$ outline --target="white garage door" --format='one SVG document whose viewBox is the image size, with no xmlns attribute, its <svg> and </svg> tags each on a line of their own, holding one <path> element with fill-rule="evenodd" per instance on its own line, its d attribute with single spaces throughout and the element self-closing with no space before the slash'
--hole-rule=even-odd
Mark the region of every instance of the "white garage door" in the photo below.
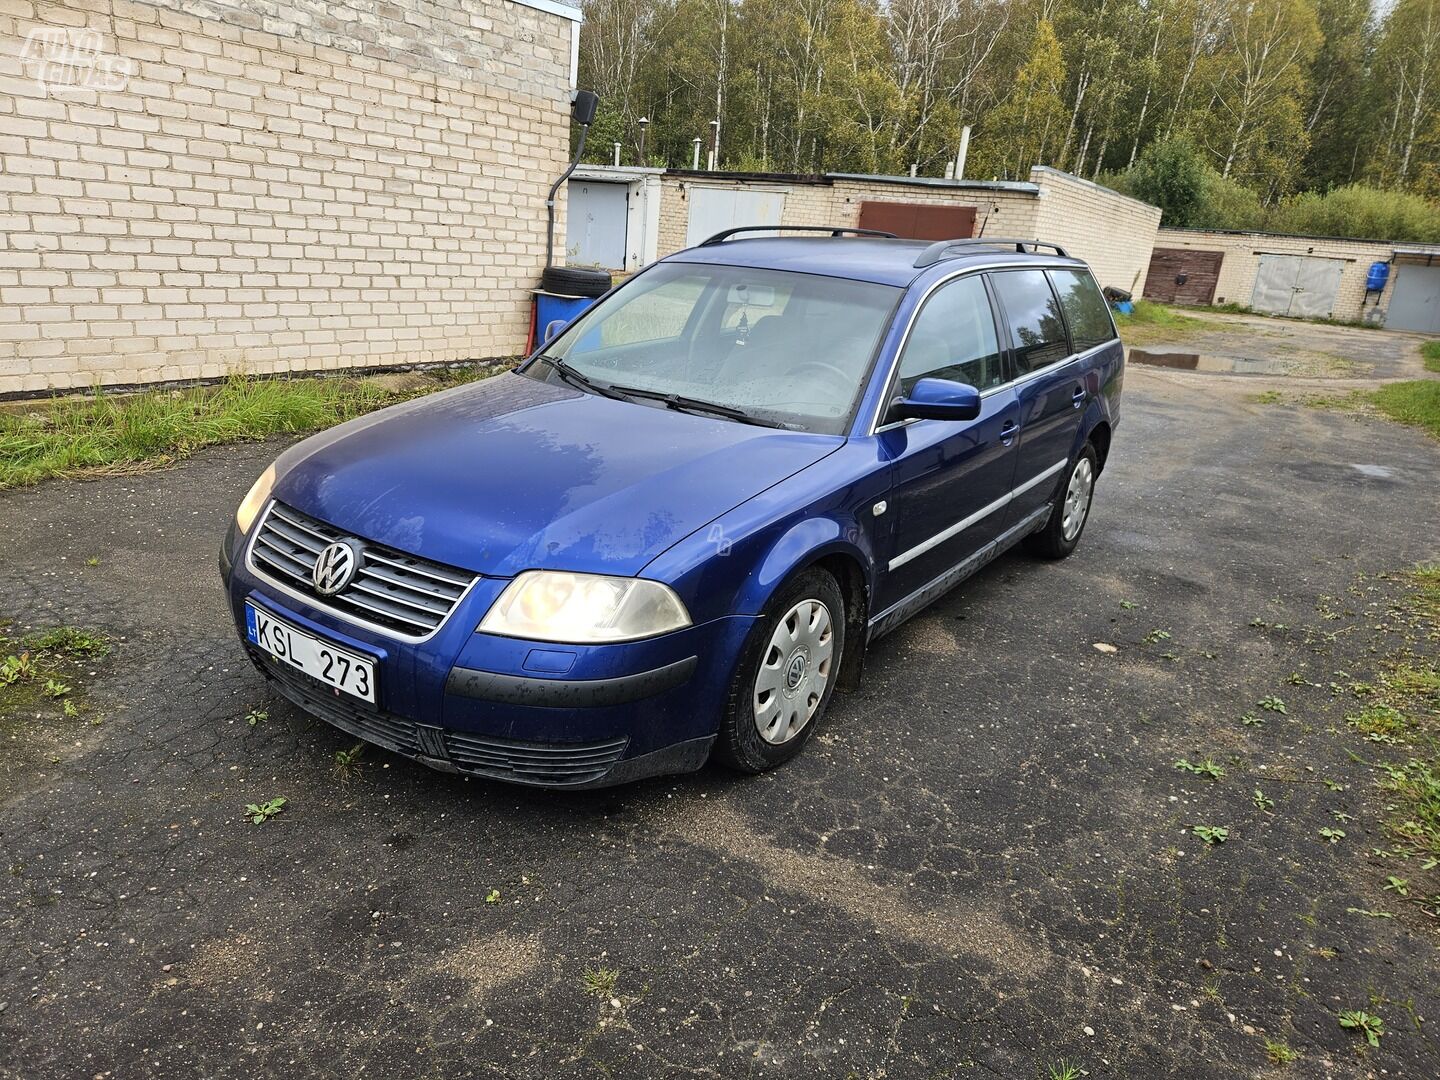
<svg viewBox="0 0 1440 1080">
<path fill-rule="evenodd" d="M 1302 317 L 1328 317 L 1333 312 L 1335 299 L 1345 264 L 1343 260 L 1290 255 L 1261 254 L 1250 307 L 1264 313 Z"/>
<path fill-rule="evenodd" d="M 1429 333 L 1440 333 L 1440 266 L 1400 263 L 1395 266 L 1395 282 L 1384 325 L 1389 329 L 1408 330 Z"/>
<path fill-rule="evenodd" d="M 784 192 L 774 191 L 690 186 L 689 191 L 689 213 L 687 235 L 687 246 L 694 246 L 720 231 L 740 226 L 761 225 L 777 225 L 782 222 L 784 205 Z"/>
<path fill-rule="evenodd" d="M 628 185 L 623 183 L 583 182 L 572 181 L 567 188 L 567 263 L 576 266 L 590 266 L 622 271 L 626 265 L 628 201 Z"/>
</svg>

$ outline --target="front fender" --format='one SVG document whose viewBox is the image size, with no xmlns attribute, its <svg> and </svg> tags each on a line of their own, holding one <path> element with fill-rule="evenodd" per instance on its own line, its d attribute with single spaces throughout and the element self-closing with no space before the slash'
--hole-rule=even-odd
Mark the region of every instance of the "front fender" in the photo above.
<svg viewBox="0 0 1440 1080">
<path fill-rule="evenodd" d="M 877 544 L 890 520 L 870 513 L 875 501 L 886 497 L 888 467 L 878 463 L 873 451 L 854 442 L 733 509 L 658 556 L 640 574 L 671 585 L 687 605 L 695 622 L 732 615 L 759 615 L 777 588 L 799 569 L 819 559 L 839 554 L 855 561 L 870 595 L 877 562 Z"/>
<path fill-rule="evenodd" d="M 852 522 L 847 525 L 833 518 L 812 518 L 798 522 L 777 539 L 737 597 L 737 603 L 743 614 L 759 614 L 776 591 L 797 572 L 831 555 L 842 555 L 857 564 L 863 579 L 864 596 L 873 594 L 872 568 L 873 554 L 860 545 L 860 529 Z"/>
</svg>

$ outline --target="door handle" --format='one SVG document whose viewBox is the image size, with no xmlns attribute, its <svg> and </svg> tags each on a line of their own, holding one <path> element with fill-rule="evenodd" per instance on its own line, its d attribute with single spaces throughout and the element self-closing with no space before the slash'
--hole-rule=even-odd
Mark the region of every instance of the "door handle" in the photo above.
<svg viewBox="0 0 1440 1080">
<path fill-rule="evenodd" d="M 1075 407 L 1080 407 L 1083 403 L 1086 396 L 1086 392 L 1084 386 L 1079 384 L 1075 389 L 1072 395 L 1072 402 Z"/>
<path fill-rule="evenodd" d="M 1000 433 L 1000 440 L 1004 446 L 1008 446 L 1012 444 L 1019 430 L 1019 424 L 1013 421 L 1007 421 L 1002 427 Z"/>
</svg>

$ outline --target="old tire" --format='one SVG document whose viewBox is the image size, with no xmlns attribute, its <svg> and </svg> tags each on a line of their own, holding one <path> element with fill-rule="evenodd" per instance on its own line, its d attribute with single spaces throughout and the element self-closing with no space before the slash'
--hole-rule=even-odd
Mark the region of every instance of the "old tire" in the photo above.
<svg viewBox="0 0 1440 1080">
<path fill-rule="evenodd" d="M 569 296 L 593 298 L 603 295 L 612 287 L 612 278 L 608 272 L 593 269 L 558 266 L 548 266 L 542 271 L 541 286 L 544 291 Z"/>
<path fill-rule="evenodd" d="M 817 568 L 802 573 L 779 592 L 750 634 L 735 673 L 715 748 L 716 759 L 742 772 L 757 773 L 773 768 L 799 754 L 824 716 L 836 684 L 844 652 L 846 620 L 843 595 L 833 575 Z"/>
<path fill-rule="evenodd" d="M 1064 480 L 1058 487 L 1046 525 L 1026 539 L 1026 549 L 1040 558 L 1059 559 L 1068 556 L 1078 544 L 1088 518 L 1093 498 L 1095 481 L 1099 471 L 1098 455 L 1092 443 L 1087 442 L 1070 466 Z"/>
</svg>

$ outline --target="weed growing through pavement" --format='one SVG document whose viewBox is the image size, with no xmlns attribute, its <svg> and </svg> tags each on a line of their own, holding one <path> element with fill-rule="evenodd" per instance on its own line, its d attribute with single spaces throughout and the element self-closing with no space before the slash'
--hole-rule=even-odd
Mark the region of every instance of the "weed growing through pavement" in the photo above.
<svg viewBox="0 0 1440 1080">
<path fill-rule="evenodd" d="M 1274 1064 L 1283 1065 L 1291 1063 L 1298 1059 L 1298 1053 L 1282 1040 L 1266 1039 L 1265 1044 L 1266 1057 Z"/>
<path fill-rule="evenodd" d="M 348 749 L 337 749 L 334 754 L 334 771 L 342 784 L 348 784 L 350 779 L 360 768 L 360 760 L 366 748 L 366 743 L 360 742 Z"/>
<path fill-rule="evenodd" d="M 247 725 L 253 728 L 262 722 L 268 720 L 269 716 L 268 711 L 263 709 L 251 709 L 246 714 L 245 718 Z"/>
<path fill-rule="evenodd" d="M 1359 1032 L 1370 1046 L 1378 1048 L 1380 1044 L 1380 1038 L 1385 1034 L 1384 1021 L 1380 1016 L 1360 1010 L 1345 1010 L 1338 1015 L 1338 1020 L 1341 1027 Z"/>
<path fill-rule="evenodd" d="M 282 812 L 287 802 L 284 797 L 276 797 L 262 803 L 255 803 L 247 804 L 245 811 L 246 817 L 255 825 L 260 825 Z"/>
<path fill-rule="evenodd" d="M 1256 703 L 1258 707 L 1265 710 L 1281 714 L 1287 714 L 1287 707 L 1284 700 L 1274 695 L 1263 698 Z"/>
<path fill-rule="evenodd" d="M 1195 825 L 1192 830 L 1195 835 L 1208 845 L 1213 846 L 1220 844 L 1226 841 L 1229 835 L 1228 828 L 1220 826 Z"/>
<path fill-rule="evenodd" d="M 583 987 L 587 993 L 600 998 L 613 998 L 618 984 L 619 971 L 614 969 L 587 967 L 583 972 L 581 978 Z"/>
<path fill-rule="evenodd" d="M 1174 762 L 1174 767 L 1179 770 L 1202 776 L 1214 781 L 1223 779 L 1225 772 L 1224 768 L 1209 758 L 1199 763 L 1193 763 L 1183 758 Z"/>
</svg>

